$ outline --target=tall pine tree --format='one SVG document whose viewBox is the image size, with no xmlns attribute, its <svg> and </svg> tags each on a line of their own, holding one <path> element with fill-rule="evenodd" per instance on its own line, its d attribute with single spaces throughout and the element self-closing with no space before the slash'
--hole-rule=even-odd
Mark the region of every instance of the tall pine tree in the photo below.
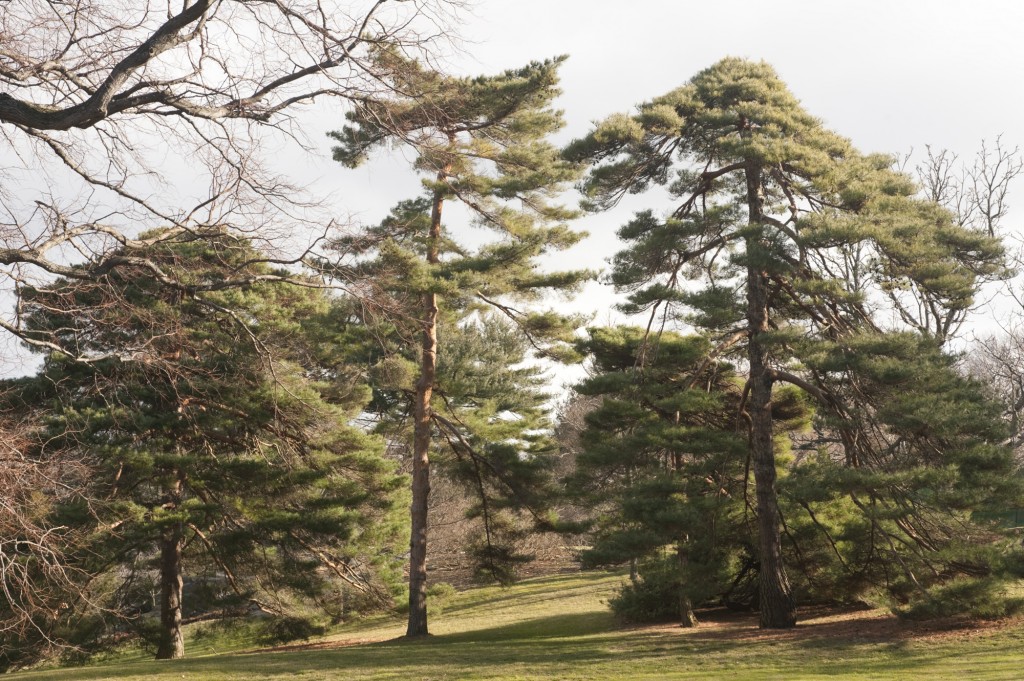
<svg viewBox="0 0 1024 681">
<path fill-rule="evenodd" d="M 885 354 L 887 334 L 883 293 L 903 288 L 918 292 L 938 319 L 952 318 L 971 305 L 980 280 L 998 272 L 1001 249 L 995 240 L 960 226 L 939 206 L 913 198 L 917 187 L 906 177 L 890 169 L 890 157 L 862 154 L 808 114 L 768 65 L 729 57 L 696 75 L 688 84 L 641 106 L 636 114 L 613 116 L 566 150 L 567 158 L 595 163 L 585 185 L 591 209 L 607 208 L 625 194 L 644 192 L 656 184 L 666 188 L 677 203 L 665 212 L 643 211 L 618 232 L 629 246 L 615 257 L 613 279 L 619 289 L 630 293 L 628 311 L 683 317 L 718 337 L 714 354 L 741 358 L 744 373 L 743 414 L 749 426 L 759 532 L 761 626 L 788 627 L 795 623 L 794 601 L 783 560 L 772 408 L 776 384 L 789 383 L 806 391 L 837 424 L 855 415 L 840 384 L 850 375 L 824 366 L 809 367 L 804 360 L 817 352 Z M 869 441 L 843 436 L 839 456 L 859 467 L 856 449 Z M 887 431 L 870 446 L 891 450 L 902 437 Z M 1006 460 L 994 451 L 989 462 L 993 470 L 1005 470 Z M 872 419 L 869 410 L 857 410 L 857 418 Z"/>
<path fill-rule="evenodd" d="M 360 164 L 371 150 L 397 141 L 411 145 L 417 155 L 414 167 L 426 175 L 424 196 L 399 204 L 387 220 L 361 237 L 343 240 L 338 247 L 356 257 L 352 269 L 372 281 L 394 315 L 413 320 L 419 353 L 414 392 L 414 426 L 411 525 L 409 636 L 426 635 L 427 527 L 431 443 L 440 424 L 434 405 L 437 376 L 439 319 L 447 313 L 455 319 L 489 307 L 502 312 L 519 327 L 542 354 L 555 357 L 570 354 L 571 320 L 549 312 L 523 312 L 515 301 L 536 301 L 546 291 L 567 291 L 591 275 L 584 271 L 547 273 L 538 269 L 538 256 L 571 247 L 581 237 L 564 225 L 575 213 L 551 202 L 551 197 L 579 175 L 576 165 L 564 160 L 546 138 L 562 126 L 561 114 L 550 106 L 557 93 L 557 69 L 563 59 L 536 63 L 498 75 L 473 78 L 446 77 L 386 51 L 377 56 L 395 76 L 393 99 L 366 101 L 348 116 L 350 124 L 335 134 L 335 159 L 351 167 Z M 463 205 L 476 225 L 495 237 L 478 248 L 469 247 L 459 230 L 451 229 L 443 217 L 448 202 Z"/>
</svg>

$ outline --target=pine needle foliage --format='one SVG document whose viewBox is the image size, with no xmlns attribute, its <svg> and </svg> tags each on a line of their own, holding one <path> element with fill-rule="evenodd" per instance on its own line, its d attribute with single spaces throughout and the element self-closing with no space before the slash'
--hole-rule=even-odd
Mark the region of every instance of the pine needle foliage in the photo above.
<svg viewBox="0 0 1024 681">
<path fill-rule="evenodd" d="M 90 464 L 92 479 L 86 496 L 58 504 L 50 521 L 56 526 L 88 527 L 94 538 L 77 559 L 87 574 L 106 576 L 88 586 L 111 585 L 108 593 L 88 593 L 67 613 L 96 623 L 91 636 L 98 640 L 128 623 L 153 624 L 140 615 L 155 588 L 160 621 L 154 632 L 158 657 L 182 656 L 181 613 L 257 607 L 274 616 L 315 613 L 322 619 L 345 617 L 351 609 L 388 604 L 401 528 L 395 515 L 402 498 L 400 477 L 383 455 L 383 441 L 350 425 L 369 396 L 340 353 L 350 340 L 331 330 L 332 302 L 321 290 L 274 281 L 288 275 L 259 264 L 260 256 L 246 241 L 214 230 L 195 239 L 160 241 L 144 250 L 126 249 L 119 256 L 139 265 L 121 267 L 98 279 L 66 279 L 23 293 L 22 308 L 34 331 L 56 335 L 90 362 L 74 361 L 58 353 L 48 353 L 38 376 L 20 380 L 9 405 L 25 409 L 47 404 L 51 414 L 41 456 L 73 453 Z M 183 581 L 202 599 L 204 581 L 214 587 L 205 603 L 183 603 Z M 181 286 L 167 286 L 153 272 L 170 273 Z M 220 287 L 221 282 L 249 277 L 250 285 Z"/>
<path fill-rule="evenodd" d="M 696 75 L 685 85 L 638 107 L 635 113 L 612 116 L 565 150 L 566 158 L 595 164 L 582 186 L 590 209 L 607 209 L 625 195 L 664 186 L 674 201 L 670 208 L 641 212 L 619 231 L 627 246 L 614 260 L 613 283 L 629 296 L 625 310 L 650 314 L 650 323 L 691 323 L 713 335 L 715 356 L 732 359 L 745 377 L 743 413 L 748 420 L 757 499 L 761 624 L 766 627 L 787 627 L 795 624 L 794 598 L 784 564 L 783 522 L 778 495 L 778 439 L 772 412 L 781 384 L 793 385 L 813 399 L 823 454 L 872 489 L 871 503 L 849 496 L 865 518 L 884 496 L 899 507 L 892 521 L 907 531 L 874 556 L 900 568 L 908 581 L 922 583 L 915 568 L 902 564 L 902 541 L 938 558 L 955 532 L 922 541 L 919 509 L 927 507 L 950 520 L 956 508 L 936 492 L 934 477 L 952 475 L 965 493 L 977 481 L 977 498 L 995 489 L 980 480 L 1012 475 L 1011 458 L 989 423 L 990 412 L 982 400 L 962 414 L 977 419 L 967 430 L 986 434 L 965 459 L 960 438 L 929 438 L 924 448 L 913 446 L 925 432 L 943 429 L 944 412 L 921 409 L 941 386 L 956 392 L 972 388 L 955 378 L 940 349 L 957 331 L 983 282 L 1003 275 L 1002 247 L 990 235 L 961 226 L 937 204 L 916 198 L 917 187 L 884 155 L 864 155 L 805 111 L 768 64 L 728 57 Z M 908 361 L 902 369 L 922 372 L 901 386 L 899 396 L 881 389 L 899 368 L 892 358 Z M 877 487 L 866 483 L 880 467 L 905 477 L 898 486 Z M 958 572 L 948 559 L 941 570 L 932 565 L 935 580 Z M 913 429 L 900 408 L 922 420 Z M 980 464 L 988 469 L 979 479 L 973 469 Z"/>
<path fill-rule="evenodd" d="M 585 270 L 546 272 L 539 267 L 538 257 L 570 248 L 582 237 L 566 225 L 577 214 L 554 201 L 561 190 L 580 176 L 580 165 L 565 159 L 547 137 L 562 127 L 562 113 L 552 107 L 557 90 L 557 70 L 564 58 L 538 62 L 493 76 L 462 78 L 443 75 L 384 49 L 376 55 L 383 72 L 391 74 L 393 97 L 365 101 L 348 114 L 349 125 L 333 133 L 335 159 L 351 168 L 364 161 L 372 151 L 387 144 L 403 144 L 415 152 L 414 168 L 425 175 L 423 195 L 400 203 L 379 226 L 338 241 L 339 269 L 368 283 L 375 293 L 374 305 L 396 334 L 378 333 L 384 347 L 418 347 L 413 396 L 412 489 L 409 636 L 427 635 L 427 508 L 430 468 L 428 453 L 438 436 L 450 440 L 454 415 L 437 405 L 438 362 L 443 349 L 439 327 L 456 328 L 464 318 L 490 310 L 505 316 L 526 337 L 537 355 L 559 360 L 575 359 L 571 337 L 579 319 L 533 308 L 549 293 L 569 293 L 593 275 Z M 452 228 L 447 218 L 449 204 L 457 204 L 484 235 L 483 244 L 474 244 L 463 229 Z M 515 457 L 490 444 L 490 452 L 510 464 Z M 492 559 L 516 559 L 488 547 Z M 498 517 L 485 514 L 486 528 Z M 494 577 L 508 577 L 492 569 Z"/>
<path fill-rule="evenodd" d="M 586 415 L 575 471 L 565 484 L 577 504 L 594 510 L 591 517 L 592 547 L 583 554 L 584 565 L 613 565 L 629 562 L 634 566 L 633 581 L 612 605 L 629 620 L 645 620 L 669 613 L 688 627 L 697 622 L 692 608 L 728 591 L 732 568 L 750 537 L 743 524 L 746 438 L 735 422 L 742 388 L 730 366 L 706 359 L 712 347 L 705 338 L 666 332 L 655 338 L 638 327 L 594 328 L 578 346 L 592 361 L 594 374 L 574 388 L 581 395 L 600 398 L 598 406 Z"/>
</svg>

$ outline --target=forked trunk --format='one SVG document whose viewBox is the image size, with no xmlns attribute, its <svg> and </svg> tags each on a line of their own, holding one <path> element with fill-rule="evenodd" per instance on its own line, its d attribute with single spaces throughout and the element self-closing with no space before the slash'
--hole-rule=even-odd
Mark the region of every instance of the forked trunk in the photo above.
<svg viewBox="0 0 1024 681">
<path fill-rule="evenodd" d="M 749 259 L 747 288 L 749 343 L 748 347 L 749 373 L 749 400 L 747 405 L 751 431 L 750 443 L 752 465 L 756 489 L 756 504 L 760 551 L 759 592 L 760 626 L 764 628 L 787 628 L 795 625 L 795 607 L 782 556 L 780 518 L 776 488 L 776 472 L 773 444 L 772 406 L 771 401 L 773 378 L 766 361 L 767 352 L 763 344 L 763 334 L 768 332 L 768 278 L 763 269 L 764 247 L 762 234 L 756 233 L 747 238 L 746 246 Z M 762 226 L 762 211 L 761 170 L 754 165 L 746 169 L 749 215 L 751 225 Z"/>
</svg>

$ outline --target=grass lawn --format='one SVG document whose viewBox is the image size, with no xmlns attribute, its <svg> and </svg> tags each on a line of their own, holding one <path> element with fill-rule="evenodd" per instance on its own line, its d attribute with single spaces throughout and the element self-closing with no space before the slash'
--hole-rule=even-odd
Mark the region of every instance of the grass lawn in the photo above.
<svg viewBox="0 0 1024 681">
<path fill-rule="evenodd" d="M 430 621 L 434 635 L 423 641 L 395 641 L 405 628 L 399 620 L 378 618 L 351 625 L 306 646 L 263 650 L 217 651 L 218 642 L 209 638 L 192 643 L 187 660 L 158 662 L 137 659 L 120 659 L 92 666 L 16 674 L 8 678 L 30 680 L 127 679 L 136 680 L 303 679 L 461 680 L 466 679 L 783 679 L 787 681 L 830 678 L 869 679 L 1001 679 L 1024 679 L 1024 620 L 952 630 L 901 623 L 878 611 L 838 613 L 808 611 L 797 629 L 779 632 L 760 632 L 754 617 L 712 612 L 698 629 L 686 630 L 670 625 L 624 628 L 617 624 L 603 604 L 623 578 L 596 573 L 532 579 L 510 589 L 482 588 L 459 593 Z"/>
</svg>

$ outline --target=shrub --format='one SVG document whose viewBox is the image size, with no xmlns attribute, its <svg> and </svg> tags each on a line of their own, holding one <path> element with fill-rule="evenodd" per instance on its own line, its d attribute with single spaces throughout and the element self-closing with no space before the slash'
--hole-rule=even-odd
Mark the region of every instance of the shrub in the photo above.
<svg viewBox="0 0 1024 681">
<path fill-rule="evenodd" d="M 674 560 L 660 558 L 644 562 L 638 569 L 638 576 L 636 581 L 624 584 L 618 594 L 609 600 L 609 605 L 616 616 L 627 622 L 634 623 L 645 623 L 678 620 L 680 616 L 680 585 L 678 567 Z"/>
<path fill-rule="evenodd" d="M 275 645 L 300 640 L 305 641 L 314 636 L 319 636 L 326 633 L 326 627 L 311 619 L 298 616 L 286 615 L 268 618 L 261 625 L 257 634 L 257 639 L 260 644 L 267 645 Z"/>
<path fill-rule="evenodd" d="M 924 620 L 955 617 L 970 619 L 995 619 L 1024 611 L 1024 598 L 1009 598 L 1006 593 L 1005 583 L 992 577 L 976 578 L 963 577 L 953 580 L 946 584 L 932 588 L 927 594 L 914 598 L 904 607 L 892 608 L 899 617 L 910 620 Z"/>
</svg>

